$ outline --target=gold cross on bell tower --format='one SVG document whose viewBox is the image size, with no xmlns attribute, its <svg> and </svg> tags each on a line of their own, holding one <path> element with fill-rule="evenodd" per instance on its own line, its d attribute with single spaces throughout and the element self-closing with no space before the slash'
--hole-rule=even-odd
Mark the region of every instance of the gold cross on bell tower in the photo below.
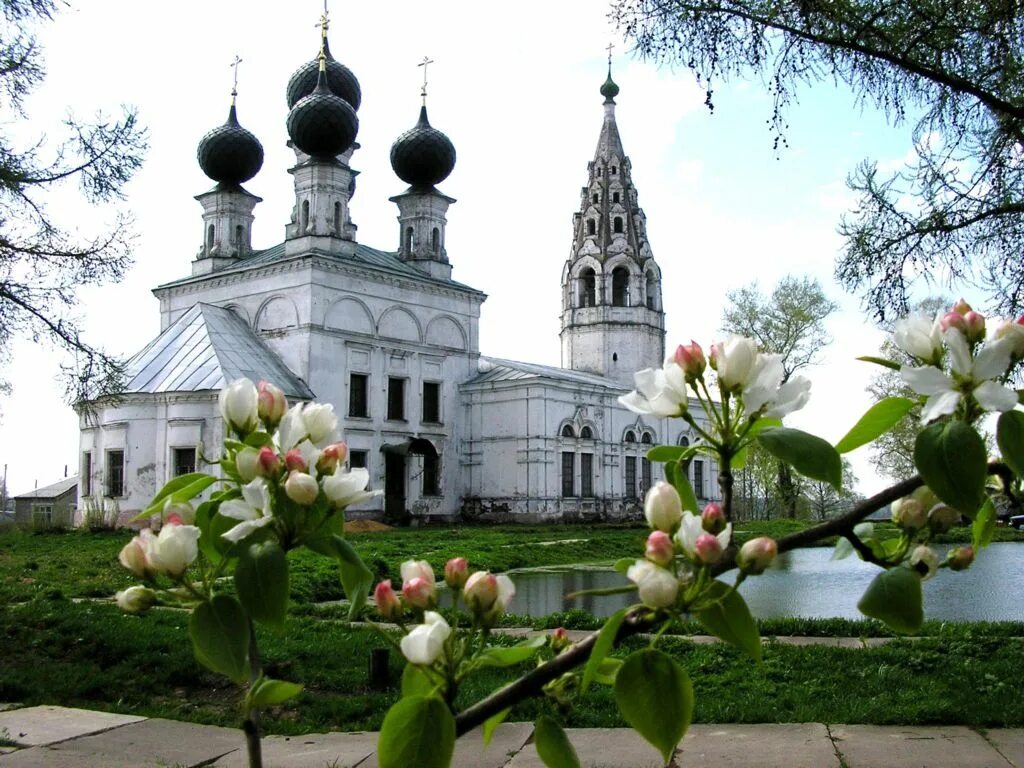
<svg viewBox="0 0 1024 768">
<path fill-rule="evenodd" d="M 609 72 L 611 67 L 612 57 L 612 51 L 614 47 L 614 44 L 610 42 L 606 49 L 608 52 L 608 58 Z"/>
<path fill-rule="evenodd" d="M 242 63 L 242 59 L 236 54 L 231 64 L 233 71 L 233 87 L 231 93 L 232 101 L 232 105 L 234 105 L 236 100 L 237 95 L 238 73 L 240 63 Z"/>
<path fill-rule="evenodd" d="M 416 66 L 423 67 L 423 82 L 421 91 L 421 95 L 423 100 L 423 106 L 426 106 L 427 88 L 428 81 L 427 78 L 427 71 L 428 65 L 434 63 L 434 61 L 425 56 L 421 62 Z"/>
</svg>

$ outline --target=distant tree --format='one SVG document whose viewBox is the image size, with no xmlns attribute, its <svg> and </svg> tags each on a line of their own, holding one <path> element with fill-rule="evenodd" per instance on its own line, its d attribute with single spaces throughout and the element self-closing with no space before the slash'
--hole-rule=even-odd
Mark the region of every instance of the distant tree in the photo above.
<svg viewBox="0 0 1024 768">
<path fill-rule="evenodd" d="M 778 465 L 776 460 L 755 442 L 748 449 L 746 461 L 742 468 L 734 471 L 734 485 L 733 494 L 734 518 L 738 520 L 765 520 L 777 516 L 782 504 L 778 480 Z"/>
<path fill-rule="evenodd" d="M 841 81 L 849 87 L 859 103 L 872 103 L 897 124 L 912 114 L 915 158 L 893 176 L 882 177 L 875 162 L 867 159 L 849 176 L 848 183 L 860 200 L 839 226 L 846 245 L 837 265 L 837 277 L 848 289 L 862 291 L 878 320 L 907 313 L 916 280 L 968 281 L 987 287 L 993 311 L 1017 315 L 1024 307 L 1024 124 L 1024 5 L 1018 0 L 827 0 L 612 0 L 612 16 L 643 55 L 688 66 L 705 86 L 710 109 L 716 82 L 759 73 L 775 100 L 771 119 L 776 145 L 785 140 L 786 112 L 800 86 L 820 81 Z"/>
<path fill-rule="evenodd" d="M 861 497 L 853 490 L 857 483 L 857 478 L 848 459 L 842 457 L 842 486 L 840 490 L 835 489 L 830 483 L 814 480 L 807 480 L 803 483 L 802 494 L 809 516 L 813 519 L 821 521 L 833 517 L 850 508 Z"/>
<path fill-rule="evenodd" d="M 785 382 L 796 372 L 813 364 L 821 351 L 831 340 L 825 327 L 825 320 L 839 307 L 828 299 L 818 281 L 807 277 L 800 278 L 790 275 L 781 279 L 769 296 L 762 293 L 756 282 L 728 293 L 728 302 L 722 316 L 722 330 L 755 339 L 765 352 L 781 355 Z M 777 462 L 777 479 L 781 505 L 789 517 L 796 518 L 799 495 L 796 481 L 790 467 L 782 462 Z"/>
<path fill-rule="evenodd" d="M 117 387 L 121 368 L 119 362 L 83 338 L 74 313 L 80 288 L 119 280 L 130 263 L 131 230 L 129 217 L 122 213 L 100 235 L 84 238 L 75 232 L 75 223 L 58 220 L 47 207 L 48 196 L 63 185 L 76 182 L 83 197 L 93 205 L 121 199 L 124 185 L 140 167 L 148 141 L 133 109 L 124 107 L 121 118 L 113 121 L 98 114 L 93 121 L 81 121 L 69 115 L 64 122 L 65 139 L 55 145 L 47 144 L 45 127 L 32 125 L 24 107 L 26 97 L 45 79 L 40 49 L 32 28 L 38 23 L 51 20 L 58 7 L 55 0 L 0 0 L 0 9 L 6 23 L 0 31 L 0 362 L 9 361 L 11 341 L 17 336 L 49 340 L 72 354 L 76 362 L 67 368 L 69 397 L 76 401 Z M 24 147 L 13 134 L 35 133 L 34 141 Z"/>
</svg>

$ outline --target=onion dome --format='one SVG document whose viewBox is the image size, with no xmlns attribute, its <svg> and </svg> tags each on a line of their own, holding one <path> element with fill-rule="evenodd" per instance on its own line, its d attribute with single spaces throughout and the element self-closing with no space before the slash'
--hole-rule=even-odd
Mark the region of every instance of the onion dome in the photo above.
<svg viewBox="0 0 1024 768">
<path fill-rule="evenodd" d="M 354 142 L 358 129 L 358 119 L 354 109 L 348 101 L 332 93 L 327 83 L 325 60 L 322 56 L 316 86 L 310 94 L 299 99 L 292 108 L 287 119 L 287 130 L 292 141 L 299 150 L 313 157 L 331 158 L 348 150 Z"/>
<path fill-rule="evenodd" d="M 361 103 L 361 89 L 358 81 L 350 69 L 332 57 L 325 37 L 323 47 L 326 60 L 327 85 L 331 92 L 348 102 L 357 111 Z M 293 73 L 287 85 L 286 96 L 289 109 L 295 106 L 298 101 L 312 93 L 316 87 L 319 71 L 319 59 L 317 58 L 303 65 Z"/>
<path fill-rule="evenodd" d="M 613 80 L 611 76 L 611 70 L 609 65 L 608 75 L 599 92 L 605 97 L 605 104 L 610 103 L 614 104 L 614 97 L 617 96 L 620 90 L 618 85 Z"/>
<path fill-rule="evenodd" d="M 446 135 L 429 124 L 426 107 L 422 106 L 416 126 L 399 136 L 391 147 L 390 158 L 392 168 L 398 177 L 415 188 L 429 188 L 439 183 L 448 177 L 454 168 L 456 157 L 455 147 Z"/>
<path fill-rule="evenodd" d="M 197 156 L 200 167 L 207 176 L 217 182 L 230 185 L 238 185 L 254 177 L 261 167 L 264 159 L 263 147 L 256 137 L 249 131 L 241 127 L 237 121 L 236 108 L 232 103 L 226 123 L 205 134 L 198 145 Z"/>
</svg>

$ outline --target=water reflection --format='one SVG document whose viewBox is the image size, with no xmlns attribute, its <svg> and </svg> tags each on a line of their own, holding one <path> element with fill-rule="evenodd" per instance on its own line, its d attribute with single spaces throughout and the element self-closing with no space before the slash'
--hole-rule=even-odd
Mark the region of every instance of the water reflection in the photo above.
<svg viewBox="0 0 1024 768">
<path fill-rule="evenodd" d="M 812 548 L 789 553 L 779 558 L 779 562 L 762 576 L 747 580 L 740 589 L 755 616 L 763 618 L 789 617 L 819 617 L 862 618 L 855 605 L 878 569 L 853 557 L 837 562 L 830 561 L 831 548 Z M 944 570 L 924 584 L 926 618 L 942 620 L 1007 620 L 1024 621 L 1024 543 L 996 543 L 985 550 L 968 571 L 956 574 Z M 624 577 L 613 570 L 582 568 L 519 572 L 514 575 L 517 593 L 510 607 L 511 612 L 537 616 L 579 607 L 602 619 L 635 601 L 635 594 L 581 597 L 574 600 L 565 600 L 565 595 L 580 590 L 613 587 L 626 583 Z"/>
</svg>

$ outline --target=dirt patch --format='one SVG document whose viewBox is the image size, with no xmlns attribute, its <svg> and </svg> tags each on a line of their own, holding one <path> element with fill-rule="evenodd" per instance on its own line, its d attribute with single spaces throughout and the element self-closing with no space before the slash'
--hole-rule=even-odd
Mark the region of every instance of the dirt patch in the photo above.
<svg viewBox="0 0 1024 768">
<path fill-rule="evenodd" d="M 361 533 L 382 532 L 394 530 L 393 527 L 377 521 L 368 520 L 355 520 L 345 523 L 345 533 Z"/>
</svg>

